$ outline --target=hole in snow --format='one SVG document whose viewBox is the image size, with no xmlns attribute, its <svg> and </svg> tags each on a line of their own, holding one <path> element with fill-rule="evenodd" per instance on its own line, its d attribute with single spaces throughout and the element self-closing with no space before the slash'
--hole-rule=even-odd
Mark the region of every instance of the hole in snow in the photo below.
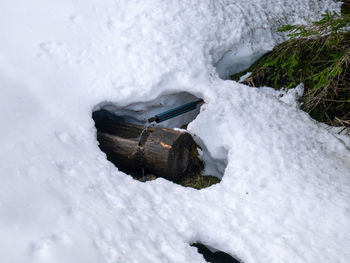
<svg viewBox="0 0 350 263">
<path fill-rule="evenodd" d="M 199 138 L 190 134 L 186 129 L 188 124 L 196 118 L 204 101 L 189 93 L 183 92 L 181 93 L 161 96 L 151 101 L 134 103 L 123 107 L 111 102 L 103 102 L 96 106 L 92 114 L 97 130 L 97 137 L 100 149 L 106 153 L 108 159 L 120 170 L 143 182 L 152 180 L 161 177 L 182 185 L 200 189 L 219 182 L 222 175 L 223 169 L 211 157 Z M 201 175 L 204 168 L 205 175 Z M 208 172 L 215 176 L 208 176 Z M 152 122 L 147 121 L 153 117 Z"/>
<path fill-rule="evenodd" d="M 199 243 L 194 243 L 190 245 L 198 249 L 198 253 L 202 254 L 204 258 L 207 262 L 216 263 L 238 263 L 242 262 L 240 261 L 228 254 L 224 252 L 203 244 Z"/>
<path fill-rule="evenodd" d="M 247 69 L 264 54 L 267 52 L 263 50 L 254 50 L 250 45 L 246 44 L 238 44 L 224 54 L 221 59 L 217 62 L 215 66 L 218 74 L 220 78 L 226 80 L 231 80 L 230 76 L 240 72 Z"/>
</svg>

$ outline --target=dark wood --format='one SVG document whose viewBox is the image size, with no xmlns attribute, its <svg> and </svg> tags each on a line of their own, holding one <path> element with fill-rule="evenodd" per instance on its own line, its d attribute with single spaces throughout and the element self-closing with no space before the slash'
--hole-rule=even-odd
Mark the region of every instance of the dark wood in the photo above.
<svg viewBox="0 0 350 263">
<path fill-rule="evenodd" d="M 139 146 L 139 142 L 136 140 L 132 140 L 109 134 L 100 132 L 97 133 L 97 138 L 100 144 L 101 150 L 106 153 L 108 159 L 118 167 L 122 169 L 122 170 L 130 168 L 135 171 L 142 169 L 142 158 L 143 153 Z"/>
<path fill-rule="evenodd" d="M 142 174 L 150 173 L 174 181 L 180 178 L 184 175 L 190 164 L 190 153 L 192 148 L 195 143 L 191 135 L 187 133 L 165 128 L 149 128 L 145 131 L 143 126 L 107 120 L 95 124 L 98 130 L 97 136 L 101 150 L 107 154 L 107 158 L 119 168 L 137 173 Z"/>
<path fill-rule="evenodd" d="M 162 129 L 158 129 L 151 133 L 147 139 L 144 146 L 144 161 L 146 169 L 152 169 L 156 174 L 171 180 L 176 180 L 182 176 L 186 171 L 190 161 L 190 154 L 191 148 L 194 143 L 192 136 L 186 133 L 163 128 Z"/>
<path fill-rule="evenodd" d="M 100 132 L 102 132 L 118 136 L 124 138 L 132 139 L 132 138 L 136 139 L 139 138 L 141 133 L 144 129 L 144 127 L 138 125 L 122 122 L 110 120 L 99 120 L 95 122 L 97 130 Z M 153 127 L 147 127 L 147 132 L 149 133 L 155 130 Z"/>
</svg>

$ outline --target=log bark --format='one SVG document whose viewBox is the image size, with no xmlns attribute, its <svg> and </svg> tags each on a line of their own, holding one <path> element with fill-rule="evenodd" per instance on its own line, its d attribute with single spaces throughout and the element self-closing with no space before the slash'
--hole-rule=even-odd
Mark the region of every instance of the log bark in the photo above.
<svg viewBox="0 0 350 263">
<path fill-rule="evenodd" d="M 97 130 L 100 132 L 106 133 L 129 139 L 135 139 L 139 138 L 144 128 L 143 126 L 127 123 L 119 121 L 107 120 L 96 120 L 95 122 Z M 149 133 L 155 130 L 155 128 L 151 127 L 147 127 L 147 132 Z"/>
<path fill-rule="evenodd" d="M 144 131 L 144 127 L 137 125 L 107 120 L 105 120 L 95 124 L 98 130 L 97 136 L 101 150 L 107 154 L 107 158 L 122 170 L 130 171 L 132 173 L 139 173 L 141 177 L 143 174 L 150 173 L 174 181 L 179 179 L 184 175 L 190 164 L 190 153 L 192 148 L 195 143 L 191 135 L 187 133 L 165 128 L 148 128 Z"/>
<path fill-rule="evenodd" d="M 97 138 L 100 144 L 101 150 L 106 153 L 107 159 L 123 170 L 127 169 L 131 169 L 133 171 L 140 171 L 142 168 L 142 150 L 139 146 L 139 142 L 136 140 L 132 140 L 109 134 L 100 132 L 97 133 Z"/>
</svg>

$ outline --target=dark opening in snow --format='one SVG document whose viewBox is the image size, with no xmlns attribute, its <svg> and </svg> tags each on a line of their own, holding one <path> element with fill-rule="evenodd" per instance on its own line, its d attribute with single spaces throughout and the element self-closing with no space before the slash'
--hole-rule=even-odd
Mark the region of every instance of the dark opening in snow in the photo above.
<svg viewBox="0 0 350 263">
<path fill-rule="evenodd" d="M 232 75 L 243 71 L 247 69 L 256 61 L 267 51 L 263 50 L 255 50 L 250 46 L 245 43 L 241 43 L 243 44 L 238 44 L 233 47 L 224 54 L 219 61 L 215 64 L 216 70 L 220 78 L 226 80 L 230 80 Z"/>
<path fill-rule="evenodd" d="M 200 139 L 186 131 L 187 124 L 194 120 L 199 113 L 202 102 L 201 99 L 189 93 L 181 93 L 162 96 L 152 101 L 136 103 L 127 106 L 121 107 L 114 103 L 105 102 L 95 107 L 92 116 L 95 122 L 100 149 L 106 153 L 107 159 L 124 172 L 143 182 L 161 177 L 182 185 L 200 189 L 219 182 L 220 173 L 215 176 L 203 176 L 202 172 L 205 167 L 203 159 L 207 160 L 211 159 Z M 182 105 L 186 105 L 179 110 L 172 111 L 176 116 L 159 123 L 148 124 L 148 119 L 162 112 L 166 112 Z M 215 160 L 209 164 L 215 167 Z M 210 167 L 209 171 L 213 171 L 213 167 Z"/>
<path fill-rule="evenodd" d="M 204 259 L 208 262 L 215 263 L 238 263 L 242 262 L 240 261 L 228 254 L 219 250 L 218 250 L 202 244 L 200 243 L 194 243 L 190 245 L 197 248 L 199 253 L 203 255 Z"/>
</svg>

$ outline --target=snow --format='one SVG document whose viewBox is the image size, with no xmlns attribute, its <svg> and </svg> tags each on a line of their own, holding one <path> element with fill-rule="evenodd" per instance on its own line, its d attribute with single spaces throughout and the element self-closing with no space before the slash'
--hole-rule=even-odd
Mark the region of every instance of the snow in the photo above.
<svg viewBox="0 0 350 263">
<path fill-rule="evenodd" d="M 197 241 L 226 252 L 246 262 L 347 262 L 350 255 L 350 152 L 342 137 L 326 127 L 314 121 L 294 104 L 301 87 L 283 101 L 278 95 L 219 78 L 214 66 L 228 50 L 233 50 L 240 61 L 228 61 L 223 68 L 232 70 L 250 60 L 252 55 L 271 49 L 282 37 L 275 33 L 276 26 L 285 23 L 304 23 L 317 18 L 326 9 L 339 10 L 339 5 L 329 0 L 247 0 L 164 0 L 46 1 L 42 0 L 26 1 L 15 0 L 2 3 L 0 22 L 0 118 L 2 123 L 0 161 L 0 259 L 5 262 L 206 262 L 189 243 Z M 158 102 L 162 97 L 185 92 L 206 100 L 198 115 L 188 128 L 204 146 L 204 150 L 218 167 L 225 167 L 221 183 L 199 191 L 177 185 L 163 179 L 141 183 L 117 170 L 99 149 L 91 113 L 102 105 L 113 105 L 117 110 L 125 107 L 145 113 L 151 106 L 162 107 Z M 165 107 L 180 102 L 173 99 Z"/>
<path fill-rule="evenodd" d="M 225 53 L 223 57 L 219 61 L 216 66 L 217 71 L 220 78 L 225 79 L 230 79 L 230 76 L 241 71 L 245 70 L 265 53 L 269 50 L 269 48 L 266 50 L 261 48 L 261 46 L 257 47 L 259 51 L 255 51 L 246 43 L 242 43 L 242 44 L 234 46 L 233 49 Z"/>
</svg>

